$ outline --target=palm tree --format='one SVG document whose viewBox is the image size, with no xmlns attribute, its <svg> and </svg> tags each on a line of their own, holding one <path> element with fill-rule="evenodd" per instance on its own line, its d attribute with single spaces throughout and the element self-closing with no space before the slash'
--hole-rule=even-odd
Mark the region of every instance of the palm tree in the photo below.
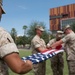
<svg viewBox="0 0 75 75">
<path fill-rule="evenodd" d="M 10 33 L 14 41 L 16 41 L 17 32 L 15 28 L 12 28 L 11 31 L 11 33 Z"/>
<path fill-rule="evenodd" d="M 24 37 L 26 33 L 26 29 L 29 28 L 25 25 L 23 26 L 24 32 Z"/>
</svg>

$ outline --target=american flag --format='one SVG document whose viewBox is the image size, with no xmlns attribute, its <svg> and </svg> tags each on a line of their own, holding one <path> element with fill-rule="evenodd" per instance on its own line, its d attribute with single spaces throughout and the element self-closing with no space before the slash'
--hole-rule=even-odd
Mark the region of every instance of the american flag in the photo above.
<svg viewBox="0 0 75 75">
<path fill-rule="evenodd" d="M 51 58 L 57 54 L 64 51 L 63 49 L 57 50 L 58 49 L 54 49 L 50 50 L 46 50 L 40 53 L 34 54 L 31 55 L 26 57 L 21 57 L 23 58 L 21 59 L 25 61 L 28 60 L 32 61 L 33 64 L 36 64 L 46 60 L 49 58 Z"/>
</svg>

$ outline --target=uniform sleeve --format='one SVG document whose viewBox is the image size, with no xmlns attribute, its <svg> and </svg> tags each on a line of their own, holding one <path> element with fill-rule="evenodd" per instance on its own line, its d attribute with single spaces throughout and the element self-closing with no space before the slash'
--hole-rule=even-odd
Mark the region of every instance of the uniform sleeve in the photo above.
<svg viewBox="0 0 75 75">
<path fill-rule="evenodd" d="M 17 52 L 18 53 L 19 52 L 15 44 L 13 43 L 10 43 L 6 44 L 4 46 L 0 47 L 0 56 L 1 58 L 11 53 Z"/>
<path fill-rule="evenodd" d="M 47 45 L 47 47 L 49 47 L 53 44 L 55 40 L 53 38 L 52 41 L 51 39 Z"/>
<path fill-rule="evenodd" d="M 8 33 L 5 31 L 1 32 L 3 33 L 0 37 L 0 56 L 1 58 L 11 53 L 16 52 L 18 53 L 19 52 L 16 45 L 15 44 L 12 38 L 9 33 Z"/>
<path fill-rule="evenodd" d="M 71 36 L 69 33 L 68 36 L 67 34 L 64 38 L 60 39 L 64 42 L 62 43 L 65 43 L 70 40 Z"/>
</svg>

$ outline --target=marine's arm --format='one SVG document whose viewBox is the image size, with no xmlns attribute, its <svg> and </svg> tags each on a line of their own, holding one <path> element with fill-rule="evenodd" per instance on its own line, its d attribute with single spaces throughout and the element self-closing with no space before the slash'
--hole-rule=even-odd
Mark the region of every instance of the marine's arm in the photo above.
<svg viewBox="0 0 75 75">
<path fill-rule="evenodd" d="M 32 44 L 34 47 L 38 52 L 43 52 L 41 51 L 47 50 L 45 43 L 45 42 L 46 41 L 42 40 L 44 46 L 42 47 L 40 42 L 37 40 L 32 40 Z"/>
<path fill-rule="evenodd" d="M 3 58 L 6 63 L 10 68 L 12 70 L 17 73 L 22 74 L 20 73 L 25 73 L 29 72 L 32 68 L 32 62 L 28 60 L 25 62 L 20 59 L 22 58 L 20 58 L 18 53 L 12 53 L 8 55 L 7 55 Z"/>
<path fill-rule="evenodd" d="M 55 39 L 50 40 L 47 44 L 47 48 L 50 49 L 52 44 L 55 42 Z"/>
<path fill-rule="evenodd" d="M 5 61 L 5 62 L 10 68 L 12 70 L 17 73 L 25 73 L 31 70 L 32 68 L 32 62 L 31 61 L 27 61 L 26 63 L 22 60 L 21 59 L 19 55 L 19 52 L 14 42 L 9 33 L 8 33 L 4 30 L 2 28 L 2 32 L 0 36 L 0 58 Z"/>
<path fill-rule="evenodd" d="M 66 35 L 65 37 L 51 45 L 52 49 L 53 48 L 60 45 L 60 44 L 65 43 L 70 40 L 71 36 L 70 34 Z"/>
<path fill-rule="evenodd" d="M 60 45 L 64 42 L 61 40 L 60 40 L 56 42 L 49 47 L 55 48 L 55 47 Z"/>
</svg>

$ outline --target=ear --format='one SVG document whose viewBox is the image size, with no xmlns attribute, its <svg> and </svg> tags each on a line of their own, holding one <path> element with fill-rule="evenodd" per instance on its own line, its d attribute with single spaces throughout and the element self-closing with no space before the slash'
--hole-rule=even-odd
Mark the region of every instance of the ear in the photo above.
<svg viewBox="0 0 75 75">
<path fill-rule="evenodd" d="M 5 13 L 5 12 L 2 7 L 1 5 L 0 7 L 0 21 L 3 13 L 4 15 Z"/>
<path fill-rule="evenodd" d="M 0 19 L 1 21 L 2 12 L 2 8 L 0 6 Z"/>
</svg>

